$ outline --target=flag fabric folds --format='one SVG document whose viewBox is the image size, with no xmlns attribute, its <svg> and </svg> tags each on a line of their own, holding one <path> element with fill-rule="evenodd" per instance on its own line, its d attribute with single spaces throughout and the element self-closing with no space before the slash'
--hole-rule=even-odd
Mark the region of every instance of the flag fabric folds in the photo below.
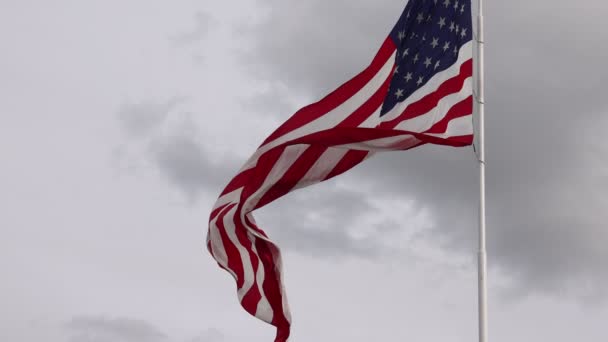
<svg viewBox="0 0 608 342">
<path fill-rule="evenodd" d="M 410 0 L 395 26 L 381 46 L 371 64 L 356 76 L 319 101 L 299 110 L 266 139 L 224 189 L 211 212 L 206 247 L 220 266 L 236 279 L 238 298 L 243 308 L 252 315 L 277 327 L 276 342 L 286 342 L 290 333 L 291 318 L 284 285 L 280 250 L 257 224 L 251 213 L 294 190 L 327 180 L 343 173 L 380 151 L 407 150 L 427 143 L 458 147 L 472 144 L 473 138 L 472 114 L 473 110 L 472 83 L 473 60 L 471 10 L 471 0 Z"/>
</svg>

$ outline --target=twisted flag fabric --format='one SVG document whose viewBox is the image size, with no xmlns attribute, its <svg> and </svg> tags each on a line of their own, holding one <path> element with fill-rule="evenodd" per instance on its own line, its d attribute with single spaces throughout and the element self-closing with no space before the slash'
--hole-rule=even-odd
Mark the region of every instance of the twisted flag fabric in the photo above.
<svg viewBox="0 0 608 342">
<path fill-rule="evenodd" d="M 286 342 L 290 334 L 291 318 L 284 285 L 280 250 L 256 223 L 252 212 L 293 191 L 340 175 L 380 151 L 406 150 L 428 143 L 458 147 L 470 145 L 473 141 L 472 44 L 471 1 L 462 0 L 410 0 L 395 26 L 367 68 L 321 100 L 298 111 L 267 138 L 249 159 L 220 195 L 210 215 L 207 248 L 218 264 L 236 279 L 238 298 L 243 308 L 252 315 L 277 327 L 276 342 Z"/>
</svg>

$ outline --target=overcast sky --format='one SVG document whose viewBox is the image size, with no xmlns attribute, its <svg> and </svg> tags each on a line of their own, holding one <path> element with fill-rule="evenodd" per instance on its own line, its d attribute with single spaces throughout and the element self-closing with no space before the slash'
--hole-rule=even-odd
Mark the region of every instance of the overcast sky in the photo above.
<svg viewBox="0 0 608 342">
<path fill-rule="evenodd" d="M 318 99 L 366 67 L 400 14 L 406 0 L 322 0 L 154 1 L 0 0 L 0 234 L 0 340 L 23 342 L 264 342 L 273 340 L 274 328 L 249 316 L 237 303 L 234 280 L 217 266 L 204 247 L 209 211 L 220 191 L 261 141 L 297 109 Z M 608 6 L 600 0 L 487 1 L 487 144 L 490 341 L 605 341 L 608 315 L 608 196 L 608 148 L 604 136 L 607 125 L 608 41 Z M 293 193 L 257 212 L 256 219 L 284 250 L 286 283 L 293 317 L 293 341 L 473 341 L 477 338 L 476 273 L 477 167 L 473 149 L 425 146 L 411 151 L 378 155 L 337 179 Z"/>
</svg>

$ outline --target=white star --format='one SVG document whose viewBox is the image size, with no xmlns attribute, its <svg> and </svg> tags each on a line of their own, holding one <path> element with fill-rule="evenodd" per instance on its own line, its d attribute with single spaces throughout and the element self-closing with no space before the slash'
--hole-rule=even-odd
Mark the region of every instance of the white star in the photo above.
<svg viewBox="0 0 608 342">
<path fill-rule="evenodd" d="M 438 24 L 440 27 L 440 29 L 444 28 L 442 27 L 446 25 L 446 19 L 442 17 L 441 17 Z"/>
<path fill-rule="evenodd" d="M 450 4 L 450 0 L 445 0 L 444 3 L 445 7 L 447 8 Z"/>
<path fill-rule="evenodd" d="M 405 82 L 409 82 L 412 78 L 412 73 L 410 72 L 408 72 L 406 76 L 403 78 L 407 81 Z"/>
<path fill-rule="evenodd" d="M 422 84 L 423 82 L 423 77 L 419 77 L 418 81 L 416 82 L 418 86 Z"/>
<path fill-rule="evenodd" d="M 408 56 L 409 54 L 409 48 L 408 48 L 404 50 L 403 53 L 403 57 Z"/>
<path fill-rule="evenodd" d="M 462 5 L 460 12 L 463 13 L 464 13 L 465 9 L 465 5 Z"/>
<path fill-rule="evenodd" d="M 432 62 L 431 58 L 426 58 L 424 63 L 427 68 L 432 64 Z"/>
<path fill-rule="evenodd" d="M 403 91 L 402 89 L 398 89 L 395 94 L 395 95 L 397 98 L 398 99 L 399 99 L 405 95 L 403 95 Z"/>
<path fill-rule="evenodd" d="M 443 47 L 443 50 L 446 51 L 449 49 L 450 43 L 449 41 L 445 43 Z"/>
<path fill-rule="evenodd" d="M 435 69 L 437 69 L 440 65 L 440 61 L 438 60 L 435 65 L 434 68 Z"/>
<path fill-rule="evenodd" d="M 449 29 L 452 33 L 453 32 L 455 28 L 455 23 L 453 22 L 451 22 Z"/>
<path fill-rule="evenodd" d="M 459 6 L 458 0 L 456 0 L 454 5 L 454 9 L 457 10 Z"/>
<path fill-rule="evenodd" d="M 453 52 L 455 56 L 459 53 L 458 52 L 457 47 L 454 47 Z"/>
<path fill-rule="evenodd" d="M 399 73 L 398 69 L 399 71 L 399 65 L 397 65 L 394 71 L 394 74 L 398 74 Z"/>
<path fill-rule="evenodd" d="M 424 21 L 424 17 L 422 13 L 419 13 L 416 20 L 420 23 L 423 21 Z"/>
<path fill-rule="evenodd" d="M 398 38 L 399 40 L 403 40 L 405 37 L 405 31 L 400 31 L 398 34 Z"/>
<path fill-rule="evenodd" d="M 416 54 L 413 60 L 415 64 L 419 59 L 419 56 L 420 55 Z"/>
<path fill-rule="evenodd" d="M 467 28 L 463 28 L 461 32 L 461 36 L 464 38 L 466 36 Z"/>
<path fill-rule="evenodd" d="M 438 40 L 438 38 L 433 38 L 432 43 L 430 45 L 434 48 L 435 48 L 439 45 Z"/>
</svg>

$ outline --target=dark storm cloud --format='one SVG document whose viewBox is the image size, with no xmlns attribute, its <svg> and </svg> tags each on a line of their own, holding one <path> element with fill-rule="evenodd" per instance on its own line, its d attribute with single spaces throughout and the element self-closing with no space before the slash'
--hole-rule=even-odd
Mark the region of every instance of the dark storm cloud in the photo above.
<svg viewBox="0 0 608 342">
<path fill-rule="evenodd" d="M 168 340 L 166 335 L 153 326 L 143 321 L 125 318 L 109 318 L 97 316 L 80 316 L 72 319 L 67 325 L 70 335 L 69 342 L 167 342 Z"/>
<path fill-rule="evenodd" d="M 505 2 L 489 2 L 487 6 L 487 120 L 488 216 L 491 265 L 511 276 L 521 293 L 568 291 L 584 297 L 601 294 L 608 285 L 608 250 L 602 242 L 607 240 L 605 201 L 601 190 L 606 184 L 606 160 L 600 137 L 608 102 L 604 95 L 608 72 L 604 65 L 608 50 L 602 43 L 608 40 L 603 20 L 608 14 L 608 6 L 599 1 L 591 1 L 582 6 L 566 1 L 541 1 L 533 3 L 520 0 Z M 399 14 L 405 1 L 399 0 L 373 1 L 313 1 L 301 2 L 260 0 L 268 9 L 268 17 L 252 29 L 256 48 L 247 56 L 256 76 L 270 81 L 280 80 L 294 92 L 314 98 L 324 95 L 367 65 Z M 354 171 L 352 176 L 375 185 L 375 191 L 412 196 L 432 209 L 438 224 L 427 237 L 455 251 L 473 254 L 476 247 L 477 173 L 472 150 L 425 147 L 415 151 L 379 156 Z M 284 119 L 292 113 L 282 113 Z"/>
</svg>

